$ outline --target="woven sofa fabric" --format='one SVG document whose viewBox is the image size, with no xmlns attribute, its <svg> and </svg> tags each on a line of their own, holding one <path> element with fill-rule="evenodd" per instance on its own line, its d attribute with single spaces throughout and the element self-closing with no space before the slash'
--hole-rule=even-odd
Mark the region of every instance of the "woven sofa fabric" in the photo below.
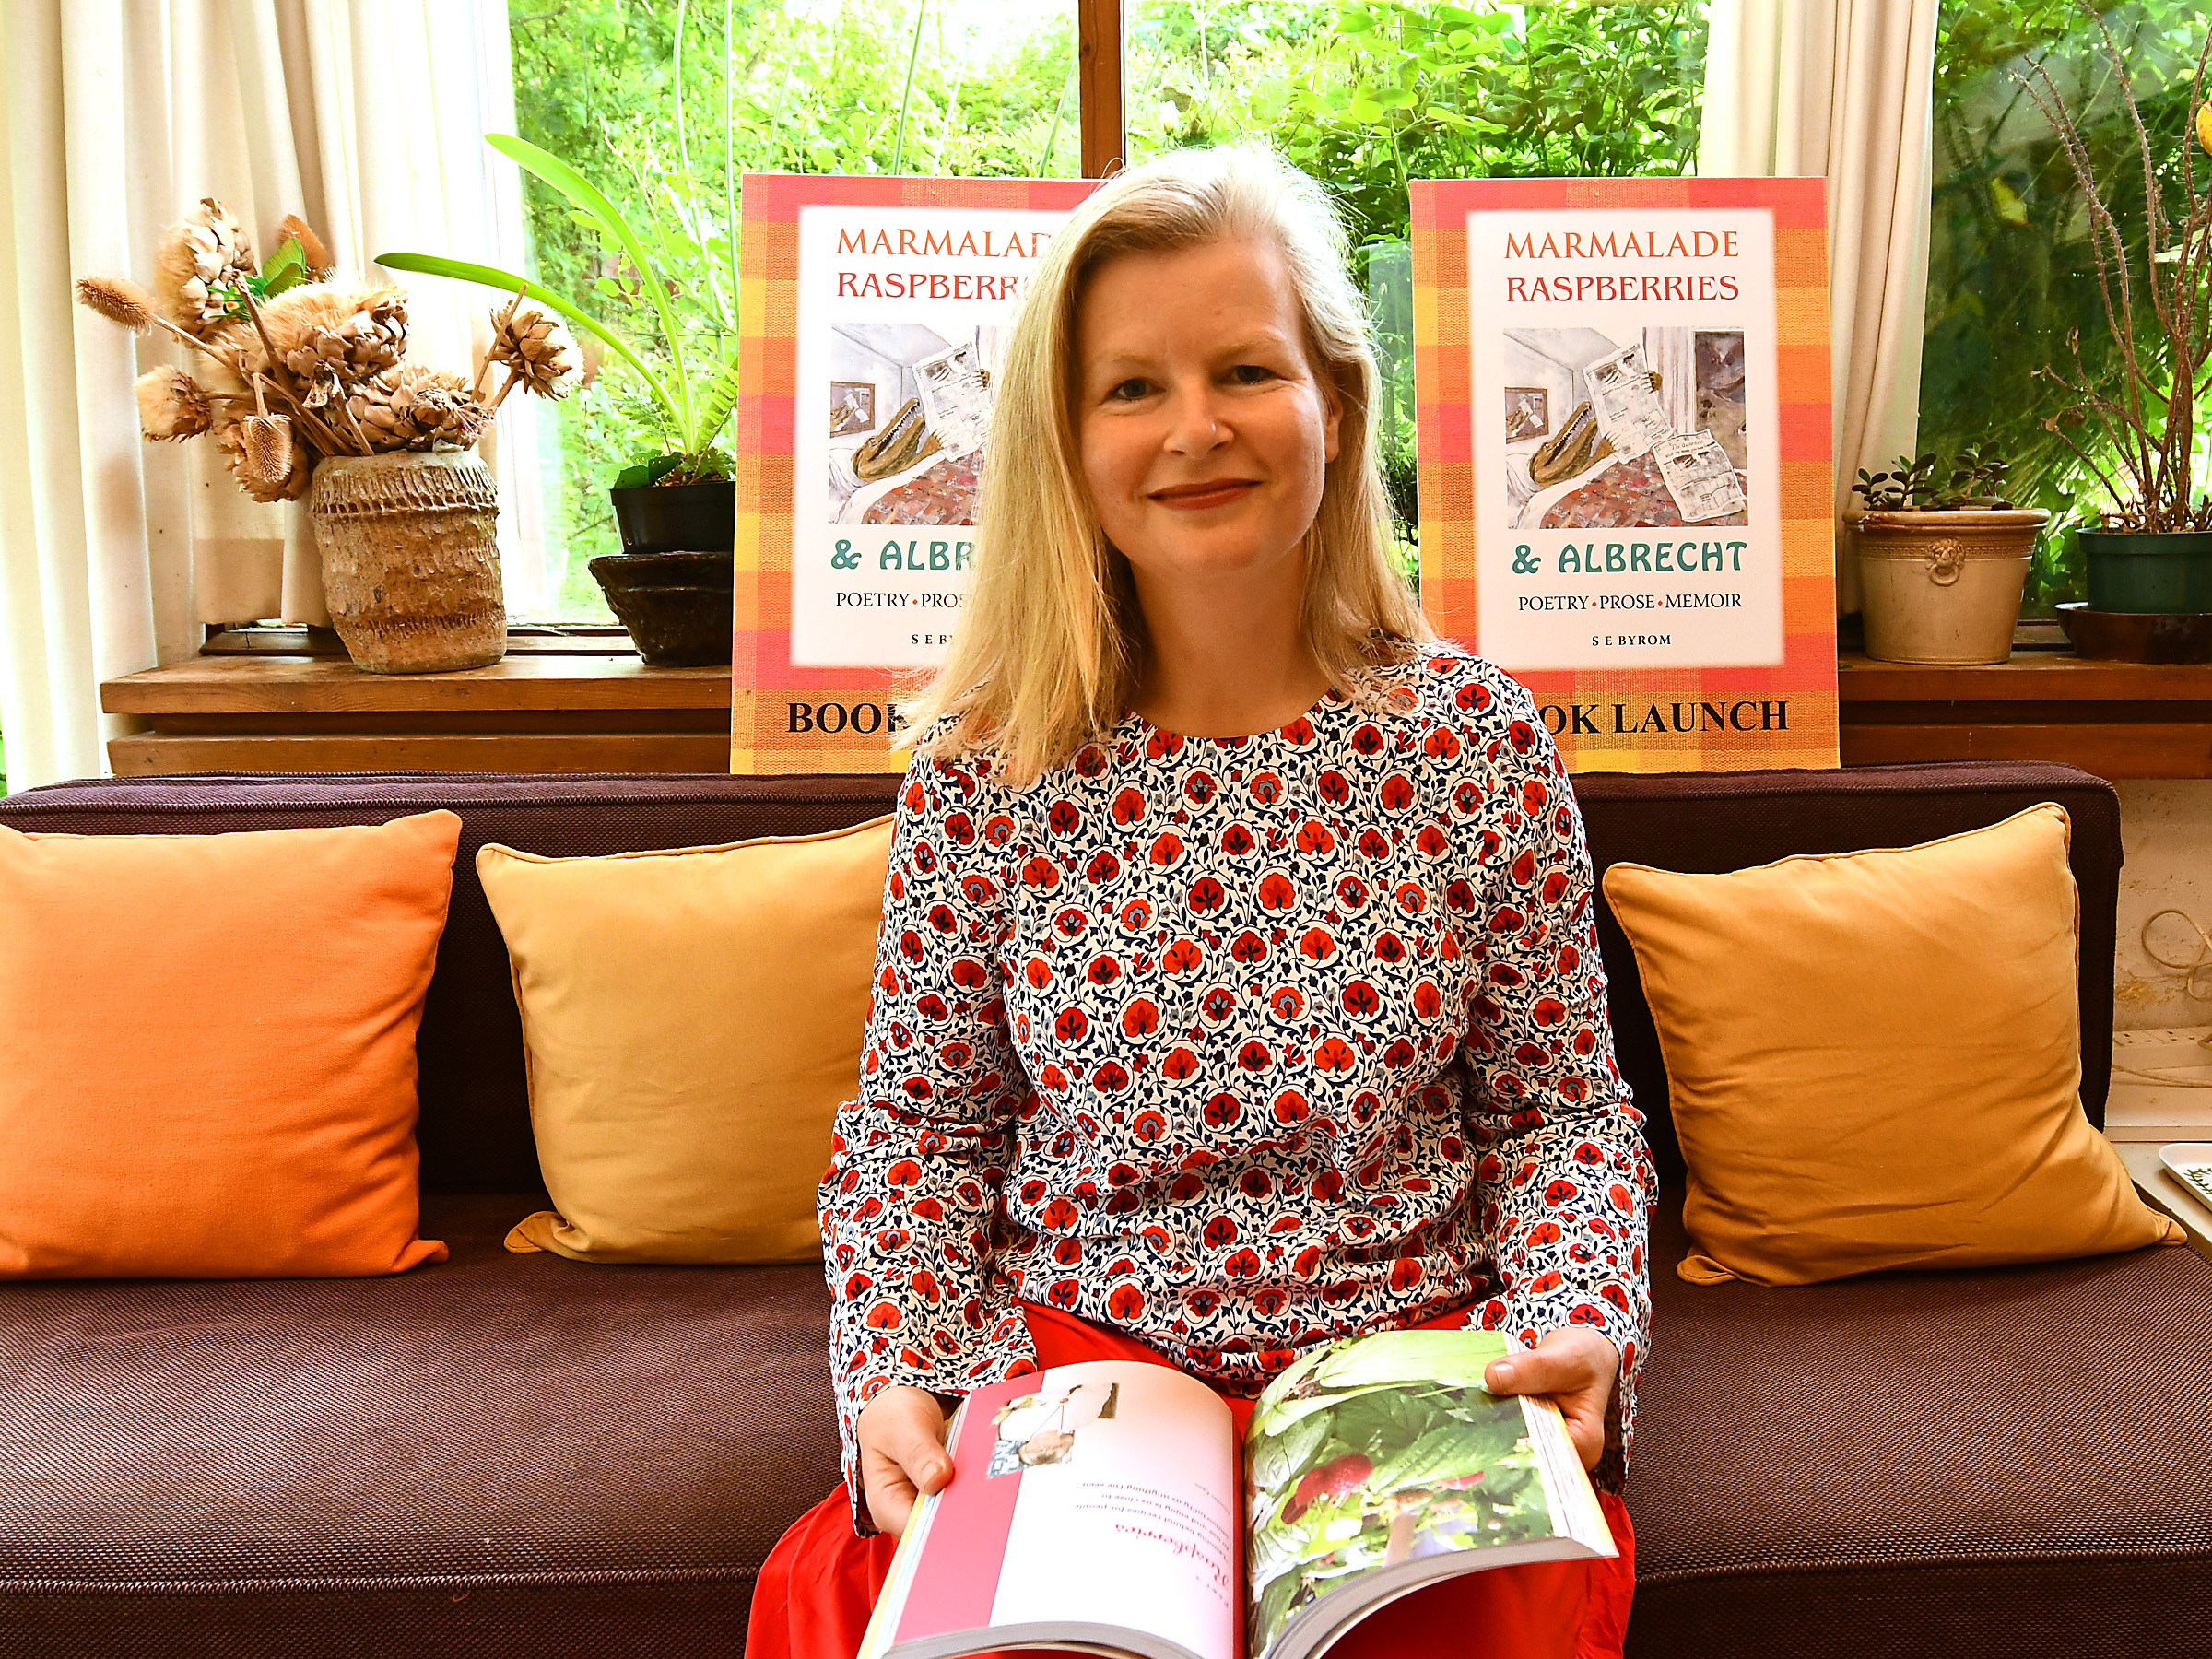
<svg viewBox="0 0 2212 1659">
<path fill-rule="evenodd" d="M 1654 1341 L 1640 1396 L 1637 1462 L 1629 1496 L 1637 1528 L 1639 1581 L 1629 1659 L 1898 1659 L 1931 1653 L 2003 1653 L 2023 1659 L 2078 1659 L 2083 1653 L 2212 1652 L 2212 1264 L 2183 1248 L 2159 1248 L 2053 1265 L 1876 1276 L 1814 1287 L 1690 1286 L 1665 1269 L 1689 1247 L 1677 1203 L 1659 1206 L 1653 1223 Z"/>
<path fill-rule="evenodd" d="M 0 820 L 24 830 L 170 833 L 372 821 L 444 805 L 465 819 L 453 909 L 420 1039 L 427 1183 L 486 1195 L 426 1200 L 425 1230 L 451 1242 L 453 1260 L 397 1280 L 0 1285 L 0 1659 L 168 1653 L 330 1656 L 740 1653 L 754 1572 L 777 1535 L 837 1480 L 822 1278 L 815 1268 L 602 1267 L 500 1251 L 502 1230 L 539 1199 L 506 953 L 472 869 L 485 840 L 561 856 L 836 829 L 885 811 L 897 780 L 382 775 L 355 778 L 197 777 L 53 786 L 0 802 Z M 1892 1276 L 1794 1290 L 1683 1286 L 1665 1268 L 1683 1253 L 1677 1182 L 1655 1218 L 1657 1324 L 1631 1489 L 1641 1574 L 1630 1653 L 1635 1656 L 2078 1654 L 2085 1645 L 2167 1648 L 2212 1625 L 2212 1377 L 2194 1333 L 2212 1327 L 2212 1271 L 2184 1250 L 1976 1274 Z M 2084 1103 L 2100 1115 L 2108 1070 L 2112 915 L 2121 850 L 2111 787 L 2064 767 L 1971 764 L 1845 772 L 1578 779 L 1595 858 L 1718 871 L 1798 853 L 1911 843 L 1996 821 L 2043 798 L 2067 806 L 2083 901 Z M 1669 1153 L 1664 1072 L 1624 939 L 1601 917 L 1623 1066 Z"/>
<path fill-rule="evenodd" d="M 521 1036 L 504 945 L 474 870 L 476 853 L 487 841 L 559 857 L 815 833 L 860 822 L 888 810 L 900 782 L 891 775 L 784 777 L 381 773 L 309 777 L 222 773 L 58 784 L 0 800 L 0 821 L 18 829 L 98 833 L 172 833 L 376 821 L 440 806 L 460 813 L 464 826 L 448 923 L 419 1036 L 423 1183 L 428 1192 L 524 1191 L 541 1185 L 529 1125 Z M 2074 824 L 2070 860 L 2082 894 L 2081 982 L 2084 1107 L 2100 1124 L 2109 1079 L 2114 915 L 2121 856 L 2117 794 L 2109 783 L 2065 766 L 1965 762 L 1942 765 L 1724 774 L 1582 774 L 1575 781 L 1597 870 L 1622 859 L 1675 870 L 1724 871 L 1791 854 L 1907 845 L 1994 823 L 2044 799 L 2065 805 Z M 1628 943 L 1602 901 L 1599 928 L 1620 1066 L 1650 1120 L 1650 1138 L 1665 1182 L 1678 1185 L 1682 1166 L 1667 1110 L 1665 1066 Z"/>
<path fill-rule="evenodd" d="M 119 1652 L 343 1653 L 347 1620 L 379 1619 L 384 1654 L 491 1651 L 481 1618 L 455 1609 L 478 1593 L 510 1611 L 496 1623 L 502 1641 L 527 1630 L 533 1653 L 593 1652 L 575 1633 L 596 1625 L 606 1652 L 736 1652 L 757 1570 L 782 1529 L 840 1478 L 827 1382 L 827 1295 L 818 1268 L 606 1267 L 502 1250 L 519 1196 L 432 1197 L 424 1217 L 453 1252 L 450 1263 L 393 1280 L 105 1281 L 0 1286 L 0 1653 Z M 448 1628 L 477 1644 L 439 1646 Z"/>
</svg>

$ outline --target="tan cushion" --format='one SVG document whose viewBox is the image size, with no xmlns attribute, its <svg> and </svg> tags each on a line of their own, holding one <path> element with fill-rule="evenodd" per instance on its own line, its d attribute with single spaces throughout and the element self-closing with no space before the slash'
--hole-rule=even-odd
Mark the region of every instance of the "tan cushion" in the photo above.
<svg viewBox="0 0 2212 1659">
<path fill-rule="evenodd" d="M 478 875 L 507 943 L 524 1029 L 534 1131 L 543 1176 L 556 1209 L 528 1216 L 510 1234 L 508 1247 L 598 1262 L 758 1263 L 804 1260 L 819 1253 L 815 1190 L 829 1162 L 834 1110 L 855 1094 L 891 828 L 887 818 L 829 834 L 594 858 L 553 859 L 488 844 L 477 855 Z"/>
<path fill-rule="evenodd" d="M 1677 874 L 1623 863 L 1606 871 L 1603 890 L 1634 948 L 1668 1074 L 1673 1116 L 1689 1172 L 1683 1218 L 1697 1249 L 1677 1269 L 1692 1282 L 1814 1283 L 1886 1268 L 1964 1266 L 2078 1257 L 2181 1239 L 2180 1230 L 2143 1204 L 2112 1146 L 2087 1122 L 2078 1098 L 2077 896 L 2066 858 L 2070 824 L 2062 807 L 2046 803 L 1991 827 L 1911 848 L 1794 858 L 1730 874 Z"/>
</svg>

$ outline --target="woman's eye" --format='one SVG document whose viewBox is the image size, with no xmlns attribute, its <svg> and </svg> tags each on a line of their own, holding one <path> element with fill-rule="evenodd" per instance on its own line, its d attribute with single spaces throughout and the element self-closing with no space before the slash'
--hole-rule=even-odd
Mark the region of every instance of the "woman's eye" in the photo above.
<svg viewBox="0 0 2212 1659">
<path fill-rule="evenodd" d="M 1148 390 L 1148 382 L 1141 379 L 1134 378 L 1120 382 L 1112 388 L 1107 394 L 1110 401 L 1133 401 L 1142 398 Z"/>
<path fill-rule="evenodd" d="M 1232 377 L 1238 383 L 1249 385 L 1261 383 L 1275 377 L 1272 371 L 1264 366 L 1255 364 L 1238 365 L 1231 372 Z"/>
</svg>

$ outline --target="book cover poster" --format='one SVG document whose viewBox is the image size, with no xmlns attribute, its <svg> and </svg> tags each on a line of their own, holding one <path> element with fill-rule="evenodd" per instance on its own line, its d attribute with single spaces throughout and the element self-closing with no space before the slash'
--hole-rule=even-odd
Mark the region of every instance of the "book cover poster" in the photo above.
<svg viewBox="0 0 2212 1659">
<path fill-rule="evenodd" d="M 764 174 L 743 181 L 739 391 L 732 445 L 736 464 L 732 771 L 741 772 L 902 771 L 905 756 L 889 748 L 896 700 L 941 658 L 959 607 L 971 559 L 994 375 L 1016 305 L 1053 232 L 1096 184 L 1092 182 Z"/>
<path fill-rule="evenodd" d="M 1479 651 L 1528 686 L 1571 770 L 1653 771 L 1836 766 L 1838 746 L 1825 198 L 1822 180 L 1417 181 L 1412 204 L 1423 610 L 1439 632 Z"/>
</svg>

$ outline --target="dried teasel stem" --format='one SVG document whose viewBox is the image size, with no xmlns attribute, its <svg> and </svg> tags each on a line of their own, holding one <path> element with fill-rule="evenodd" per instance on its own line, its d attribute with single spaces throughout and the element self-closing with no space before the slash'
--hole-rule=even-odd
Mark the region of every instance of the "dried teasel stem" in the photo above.
<svg viewBox="0 0 2212 1659">
<path fill-rule="evenodd" d="M 207 391 L 183 371 L 165 364 L 140 376 L 134 384 L 143 433 L 148 441 L 177 441 L 202 435 L 215 425 L 214 404 Z"/>
<path fill-rule="evenodd" d="M 108 320 L 138 334 L 145 333 L 161 320 L 155 312 L 150 293 L 124 278 L 107 276 L 81 277 L 75 286 L 78 302 Z"/>
</svg>

